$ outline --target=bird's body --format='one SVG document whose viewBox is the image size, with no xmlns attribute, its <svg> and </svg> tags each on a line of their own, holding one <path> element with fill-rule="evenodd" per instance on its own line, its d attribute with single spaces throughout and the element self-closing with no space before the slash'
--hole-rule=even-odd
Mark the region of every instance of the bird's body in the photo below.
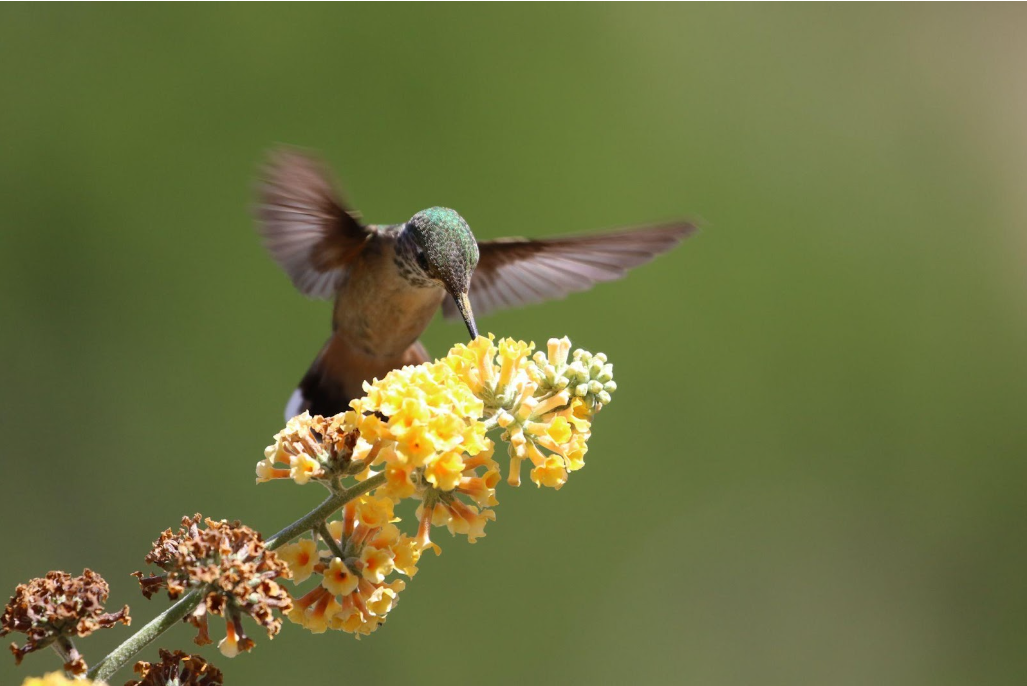
<svg viewBox="0 0 1027 686">
<path fill-rule="evenodd" d="M 301 382 L 299 390 L 308 403 L 300 407 L 329 413 L 345 408 L 349 400 L 362 394 L 362 381 L 383 377 L 393 369 L 425 361 L 428 357 L 418 339 L 437 312 L 446 293 L 444 288 L 433 283 L 413 284 L 395 264 L 397 257 L 397 241 L 402 225 L 386 227 L 368 227 L 376 232 L 365 246 L 360 259 L 354 261 L 338 288 L 333 309 L 332 334 L 311 369 Z"/>
<path fill-rule="evenodd" d="M 266 246 L 300 291 L 311 297 L 334 298 L 332 333 L 286 407 L 287 418 L 306 410 L 314 414 L 330 415 L 345 410 L 350 400 L 362 394 L 362 382 L 384 377 L 390 370 L 429 359 L 419 338 L 441 305 L 446 317 L 462 317 L 472 337 L 478 335 L 473 314 L 555 298 L 622 276 L 627 268 L 641 264 L 673 246 L 695 229 L 690 223 L 680 223 L 643 229 L 543 240 L 512 239 L 478 242 L 461 216 L 448 208 L 429 208 L 402 225 L 364 225 L 342 205 L 320 164 L 299 152 L 281 151 L 274 156 L 262 184 L 258 218 Z"/>
</svg>

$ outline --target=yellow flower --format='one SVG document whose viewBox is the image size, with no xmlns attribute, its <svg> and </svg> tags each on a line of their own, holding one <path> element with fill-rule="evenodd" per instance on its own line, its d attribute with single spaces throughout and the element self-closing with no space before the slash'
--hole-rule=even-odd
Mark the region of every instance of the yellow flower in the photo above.
<svg viewBox="0 0 1027 686">
<path fill-rule="evenodd" d="M 515 372 L 519 371 L 524 365 L 527 357 L 534 348 L 534 344 L 505 338 L 500 341 L 498 348 L 501 367 L 497 387 L 505 387 L 510 384 L 514 377 Z"/>
<path fill-rule="evenodd" d="M 359 577 L 351 572 L 342 559 L 337 557 L 332 559 L 328 567 L 324 572 L 322 586 L 334 595 L 346 595 L 353 592 L 356 588 L 359 582 Z"/>
<path fill-rule="evenodd" d="M 362 577 L 372 583 L 379 584 L 395 569 L 394 558 L 396 553 L 390 548 L 377 548 L 369 544 L 362 551 L 360 559 L 363 566 L 361 571 Z"/>
<path fill-rule="evenodd" d="M 587 434 L 575 434 L 568 443 L 564 446 L 563 454 L 566 461 L 566 466 L 569 471 L 575 471 L 584 467 L 584 456 L 588 449 L 587 442 Z"/>
<path fill-rule="evenodd" d="M 450 491 L 460 483 L 464 468 L 464 463 L 459 452 L 453 451 L 441 456 L 425 469 L 425 477 L 427 481 L 440 490 Z"/>
<path fill-rule="evenodd" d="M 395 554 L 393 561 L 395 570 L 412 578 L 418 571 L 417 567 L 423 548 L 415 539 L 403 535 L 402 539 L 393 544 L 391 547 Z"/>
<path fill-rule="evenodd" d="M 294 583 L 301 583 L 310 577 L 318 560 L 317 545 L 314 540 L 307 538 L 292 544 L 286 545 L 277 550 L 277 554 L 289 567 Z"/>
<path fill-rule="evenodd" d="M 395 520 L 393 512 L 393 502 L 388 499 L 365 495 L 357 499 L 357 516 L 364 526 L 370 529 L 378 529 Z"/>
<path fill-rule="evenodd" d="M 22 686 L 94 686 L 102 686 L 101 682 L 96 682 L 86 679 L 77 679 L 75 680 L 65 677 L 63 673 L 58 672 L 54 672 L 41 677 L 30 677 L 23 681 Z"/>
<path fill-rule="evenodd" d="M 378 616 L 383 616 L 387 614 L 395 604 L 398 597 L 398 590 L 401 590 L 405 585 L 402 580 L 398 580 L 394 582 L 399 588 L 394 588 L 391 586 L 381 586 L 374 591 L 367 599 L 366 604 L 371 613 Z"/>
<path fill-rule="evenodd" d="M 293 608 L 287 616 L 292 622 L 302 625 L 313 633 L 324 633 L 330 626 L 333 619 L 342 609 L 335 596 L 323 586 L 319 586 L 301 598 L 295 601 Z"/>
<path fill-rule="evenodd" d="M 555 455 L 551 455 L 543 459 L 542 464 L 531 470 L 531 477 L 533 482 L 540 486 L 546 486 L 558 489 L 563 486 L 567 479 L 567 473 L 562 459 Z"/>
<path fill-rule="evenodd" d="M 289 475 L 297 484 L 302 485 L 306 483 L 311 479 L 323 475 L 323 471 L 319 462 L 315 459 L 305 454 L 299 454 L 292 460 Z"/>
<path fill-rule="evenodd" d="M 417 488 L 413 481 L 413 477 L 415 468 L 411 465 L 399 464 L 392 463 L 385 466 L 386 484 L 379 488 L 377 493 L 392 500 L 397 501 L 413 496 Z"/>
<path fill-rule="evenodd" d="M 495 512 L 490 509 L 481 509 L 467 504 L 459 500 L 454 498 L 447 500 L 441 500 L 434 505 L 431 515 L 431 523 L 435 526 L 446 526 L 453 535 L 466 535 L 469 543 L 475 543 L 477 539 L 485 536 L 484 528 L 487 521 L 495 521 Z M 427 517 L 423 504 L 416 512 L 423 522 Z"/>
</svg>

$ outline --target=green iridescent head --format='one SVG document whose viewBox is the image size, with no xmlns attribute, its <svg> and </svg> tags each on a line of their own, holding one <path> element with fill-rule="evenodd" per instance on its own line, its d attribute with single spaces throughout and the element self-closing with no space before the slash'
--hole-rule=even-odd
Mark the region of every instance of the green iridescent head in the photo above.
<svg viewBox="0 0 1027 686">
<path fill-rule="evenodd" d="M 466 221 L 454 210 L 442 207 L 434 207 L 416 213 L 406 225 L 406 230 L 421 251 L 418 255 L 419 266 L 428 276 L 441 282 L 447 291 L 454 299 L 472 337 L 477 337 L 477 331 L 467 294 L 474 269 L 478 262 L 479 254 L 477 242 Z"/>
</svg>

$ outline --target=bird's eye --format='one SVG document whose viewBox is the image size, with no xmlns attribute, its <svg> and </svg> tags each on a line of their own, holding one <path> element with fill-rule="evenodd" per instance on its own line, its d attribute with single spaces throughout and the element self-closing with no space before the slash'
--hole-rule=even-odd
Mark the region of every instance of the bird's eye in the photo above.
<svg viewBox="0 0 1027 686">
<path fill-rule="evenodd" d="M 424 273 L 429 273 L 429 267 L 427 259 L 425 253 L 422 251 L 418 251 L 415 258 L 419 266 Z"/>
</svg>

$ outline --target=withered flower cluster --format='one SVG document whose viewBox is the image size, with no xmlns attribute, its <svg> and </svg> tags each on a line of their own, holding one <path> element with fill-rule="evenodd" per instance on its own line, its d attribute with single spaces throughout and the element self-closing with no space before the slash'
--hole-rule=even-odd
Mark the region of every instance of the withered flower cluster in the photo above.
<svg viewBox="0 0 1027 686">
<path fill-rule="evenodd" d="M 330 417 L 308 416 L 291 420 L 283 430 L 275 435 L 275 443 L 265 450 L 265 459 L 257 465 L 258 482 L 280 478 L 291 478 L 301 485 L 312 480 L 330 482 L 338 477 L 356 474 L 364 470 L 371 461 L 366 459 L 353 462 L 353 451 L 359 437 L 359 431 L 346 423 L 341 415 Z"/>
<path fill-rule="evenodd" d="M 203 601 L 186 620 L 199 630 L 194 642 L 200 645 L 209 644 L 206 613 L 226 617 L 226 638 L 219 643 L 219 648 L 227 657 L 250 650 L 255 643 L 245 635 L 241 622 L 241 614 L 249 615 L 273 637 L 281 628 L 282 620 L 273 611 L 288 613 L 292 606 L 291 596 L 274 580 L 290 577 L 289 567 L 272 551 L 266 549 L 261 534 L 238 522 L 205 520 L 205 528 L 200 528 L 201 514 L 182 518 L 182 526 L 177 533 L 165 529 L 146 558 L 146 562 L 160 567 L 166 574 L 144 577 L 143 572 L 134 572 L 147 599 L 164 587 L 173 600 L 190 588 L 202 588 L 206 590 Z"/>
<path fill-rule="evenodd" d="M 124 686 L 223 686 L 223 677 L 221 671 L 211 665 L 199 656 L 187 654 L 181 651 L 170 652 L 160 648 L 159 652 L 161 663 L 138 662 L 133 669 L 140 678 L 129 682 Z"/>
<path fill-rule="evenodd" d="M 42 578 L 31 579 L 27 584 L 20 584 L 6 606 L 0 622 L 0 637 L 12 632 L 25 633 L 28 639 L 24 646 L 19 647 L 13 642 L 10 648 L 18 665 L 25 655 L 59 642 L 59 646 L 66 659 L 65 669 L 74 674 L 84 674 L 87 665 L 68 640 L 72 636 L 87 636 L 97 629 L 113 627 L 116 623 L 131 624 L 127 605 L 116 613 L 106 613 L 103 608 L 109 594 L 109 585 L 98 573 L 86 568 L 81 576 L 73 577 L 64 571 L 50 571 Z"/>
</svg>

